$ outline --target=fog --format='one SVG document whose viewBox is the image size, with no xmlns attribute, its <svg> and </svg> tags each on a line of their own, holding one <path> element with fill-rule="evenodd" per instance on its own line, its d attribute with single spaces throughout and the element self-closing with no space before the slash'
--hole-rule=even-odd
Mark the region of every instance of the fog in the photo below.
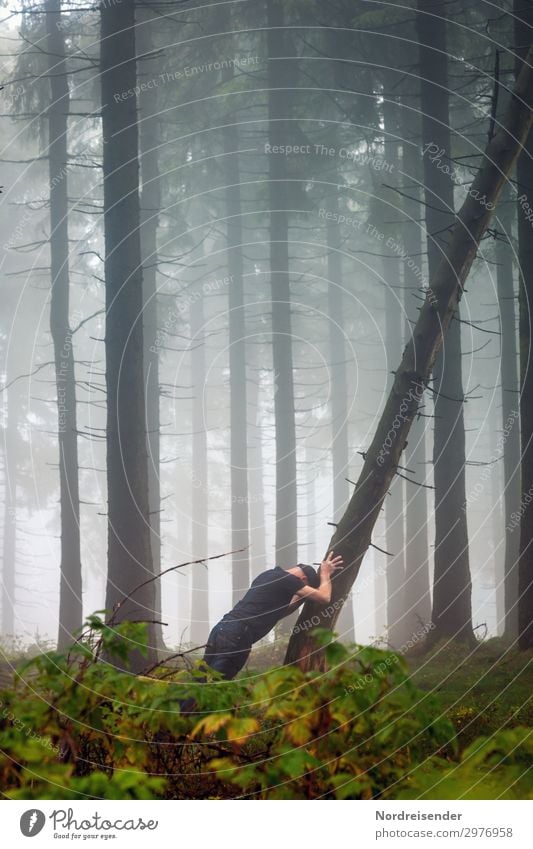
<svg viewBox="0 0 533 849">
<path fill-rule="evenodd" d="M 420 120 L 420 84 L 412 3 L 390 10 L 391 21 L 365 3 L 297 4 L 141 4 L 135 26 L 136 88 L 115 88 L 112 99 L 101 103 L 99 11 L 84 3 L 62 4 L 61 20 L 42 4 L 3 8 L 2 172 L 3 309 L 1 318 L 3 558 L 2 640 L 24 644 L 56 642 L 59 626 L 62 519 L 60 493 L 62 406 L 58 360 L 75 364 L 82 600 L 84 616 L 105 608 L 108 577 L 108 500 L 106 418 L 106 259 L 116 248 L 105 240 L 104 175 L 111 192 L 114 171 L 129 165 L 106 160 L 101 116 L 126 110 L 137 128 L 139 157 L 122 180 L 139 179 L 143 306 L 145 420 L 132 403 L 131 416 L 146 432 L 152 552 L 161 570 L 245 547 L 245 553 L 171 571 L 160 579 L 163 636 L 166 647 L 197 646 L 257 574 L 276 565 L 319 564 L 361 472 L 400 359 L 430 285 L 427 240 L 447 239 L 427 230 L 424 166 L 451 178 L 456 210 L 466 197 L 489 132 L 495 84 L 504 107 L 514 64 L 508 38 L 512 21 L 481 2 L 459 3 L 447 26 L 451 151 L 440 152 Z M 503 457 L 518 421 L 518 370 L 513 386 L 502 379 L 502 344 L 507 333 L 518 346 L 516 206 L 506 195 L 479 250 L 461 300 L 460 335 L 466 468 L 465 500 L 472 593 L 472 624 L 478 637 L 503 633 L 505 544 L 512 538 Z M 370 546 L 335 629 L 342 639 L 400 647 L 411 631 L 392 637 L 394 610 L 418 605 L 417 595 L 390 600 L 410 569 L 433 591 L 435 541 L 434 394 L 429 383 L 408 446 L 375 528 Z M 61 226 L 53 223 L 53 194 L 66 193 L 68 236 L 68 325 L 58 354 L 51 337 L 52 247 Z M 46 12 L 63 38 L 68 88 L 59 108 L 67 107 L 67 160 L 53 176 L 49 170 L 52 127 L 50 83 L 59 63 L 46 32 Z M 512 314 L 502 321 L 501 244 L 508 252 Z M 492 39 L 501 45 L 500 77 L 494 82 L 494 47 L 484 30 L 489 14 Z M 516 400 L 516 414 L 506 431 L 502 409 L 506 393 Z M 117 288 L 135 285 L 126 275 Z M 142 523 L 132 511 L 128 523 Z"/>
</svg>

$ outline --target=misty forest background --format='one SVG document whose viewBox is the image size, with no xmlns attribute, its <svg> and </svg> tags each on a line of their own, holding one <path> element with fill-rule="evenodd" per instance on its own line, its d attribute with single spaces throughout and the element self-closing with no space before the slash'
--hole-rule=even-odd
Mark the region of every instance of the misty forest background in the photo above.
<svg viewBox="0 0 533 849">
<path fill-rule="evenodd" d="M 533 3 L 439 0 L 397 3 L 356 0 L 193 3 L 185 2 L 25 2 L 2 5 L 2 294 L 1 636 L 6 669 L 19 657 L 68 648 L 92 612 L 116 609 L 111 624 L 148 620 L 149 652 L 132 651 L 133 672 L 205 643 L 210 629 L 265 568 L 320 562 L 333 540 L 351 567 L 328 612 L 308 608 L 291 638 L 295 618 L 284 621 L 253 653 L 248 667 L 266 668 L 297 660 L 304 670 L 323 663 L 323 654 L 308 643 L 315 623 L 335 630 L 341 643 L 392 649 L 424 665 L 423 684 L 435 686 L 480 650 L 481 692 L 509 683 L 531 690 L 533 522 L 533 386 L 530 301 L 533 290 L 533 132 L 528 136 L 498 198 L 472 192 L 487 143 L 496 138 L 511 104 L 510 94 L 533 39 Z M 452 238 L 457 209 L 471 201 L 492 213 L 431 373 L 388 426 L 373 466 L 391 471 L 374 503 L 376 525 L 363 525 L 364 549 L 354 549 L 359 524 L 353 496 L 404 352 Z M 405 447 L 399 433 L 406 418 L 413 420 Z M 526 699 L 510 699 L 524 723 Z"/>
</svg>

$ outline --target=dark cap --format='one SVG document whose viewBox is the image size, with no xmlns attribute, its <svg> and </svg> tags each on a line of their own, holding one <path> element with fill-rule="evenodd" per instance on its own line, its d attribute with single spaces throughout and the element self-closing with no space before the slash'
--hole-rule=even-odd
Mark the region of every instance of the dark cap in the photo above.
<svg viewBox="0 0 533 849">
<path fill-rule="evenodd" d="M 320 579 L 318 573 L 312 566 L 305 564 L 299 563 L 298 566 L 306 575 L 309 586 L 318 589 L 320 585 Z"/>
</svg>

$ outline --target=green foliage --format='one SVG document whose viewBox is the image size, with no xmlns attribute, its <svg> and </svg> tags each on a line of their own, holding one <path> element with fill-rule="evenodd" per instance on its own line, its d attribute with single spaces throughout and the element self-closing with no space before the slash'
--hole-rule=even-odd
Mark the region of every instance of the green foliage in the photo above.
<svg viewBox="0 0 533 849">
<path fill-rule="evenodd" d="M 0 779 L 2 792 L 10 799 L 127 798 L 232 798 L 241 796 L 267 799 L 348 798 L 480 798 L 523 795 L 532 746 L 527 729 L 512 729 L 477 740 L 459 755 L 454 728 L 435 698 L 415 687 L 403 657 L 371 647 L 342 646 L 328 632 L 321 635 L 329 671 L 304 673 L 294 667 L 273 668 L 262 674 L 227 682 L 197 663 L 193 670 L 155 670 L 150 677 L 127 674 L 100 659 L 106 654 L 124 657 L 124 646 L 146 641 L 146 627 L 138 623 L 124 623 L 110 630 L 96 613 L 89 619 L 90 631 L 65 654 L 49 650 L 19 666 L 16 688 L 0 692 Z M 195 714 L 180 713 L 180 700 L 193 697 Z"/>
<path fill-rule="evenodd" d="M 459 763 L 444 770 L 438 761 L 429 761 L 416 768 L 393 798 L 407 799 L 533 799 L 531 769 L 533 765 L 533 732 L 525 728 L 517 728 L 497 733 L 490 737 L 479 738 L 465 750 Z"/>
<path fill-rule="evenodd" d="M 225 770 L 229 779 L 245 793 L 253 793 L 263 798 L 373 798 L 401 779 L 423 754 L 425 746 L 440 747 L 452 743 L 454 735 L 453 727 L 446 719 L 434 721 L 434 712 L 426 699 L 419 704 L 417 691 L 408 679 L 405 662 L 396 655 L 368 647 L 352 650 L 337 643 L 332 643 L 325 648 L 329 671 L 325 673 L 303 673 L 294 668 L 284 667 L 267 673 L 254 681 L 248 689 L 249 701 L 260 708 L 262 724 L 257 720 L 257 731 L 248 731 L 256 743 L 262 742 L 262 758 L 236 767 L 233 757 L 215 759 L 211 765 L 218 770 Z M 233 715 L 227 715 L 216 733 L 218 739 L 245 745 L 239 734 L 246 733 Z"/>
<path fill-rule="evenodd" d="M 452 721 L 457 731 L 461 748 L 465 748 L 478 737 L 492 735 L 503 729 L 519 726 L 531 727 L 533 723 L 533 652 L 523 652 L 499 639 L 494 638 L 486 641 L 480 641 L 474 649 L 455 642 L 435 646 L 429 653 L 410 661 L 412 679 L 414 683 L 438 701 L 441 709 Z"/>
</svg>

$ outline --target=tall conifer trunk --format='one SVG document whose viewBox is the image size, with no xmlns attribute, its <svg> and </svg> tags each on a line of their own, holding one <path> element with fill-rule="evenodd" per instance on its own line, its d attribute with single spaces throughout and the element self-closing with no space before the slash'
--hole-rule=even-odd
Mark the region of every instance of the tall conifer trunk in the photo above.
<svg viewBox="0 0 533 849">
<path fill-rule="evenodd" d="M 153 580 L 137 590 L 138 586 L 153 576 L 149 499 L 145 393 L 144 388 L 142 309 L 143 305 L 143 282 L 141 261 L 137 106 L 133 97 L 115 102 L 113 94 L 135 88 L 136 81 L 134 4 L 103 5 L 101 9 L 101 71 L 102 103 L 105 255 L 106 305 L 107 474 L 108 492 L 108 571 L 106 607 L 110 612 L 118 602 L 135 590 L 131 598 L 120 607 L 116 620 L 154 621 L 155 589 Z M 139 672 L 154 656 L 155 637 L 154 625 L 149 625 L 149 658 L 143 657 L 140 649 L 134 649 L 129 658 L 129 669 Z"/>
</svg>

